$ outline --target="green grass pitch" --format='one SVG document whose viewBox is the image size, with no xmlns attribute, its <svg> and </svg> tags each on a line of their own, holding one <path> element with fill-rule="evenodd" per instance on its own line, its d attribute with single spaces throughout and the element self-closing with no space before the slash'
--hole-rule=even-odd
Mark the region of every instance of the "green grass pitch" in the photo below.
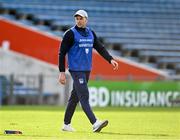
<svg viewBox="0 0 180 140">
<path fill-rule="evenodd" d="M 94 111 L 97 117 L 101 119 L 108 119 L 109 123 L 107 127 L 103 129 L 100 133 L 92 133 L 92 127 L 87 118 L 80 108 L 78 107 L 75 113 L 72 121 L 72 125 L 76 130 L 76 132 L 62 132 L 60 129 L 63 123 L 64 107 L 50 106 L 4 106 L 0 108 L 0 140 L 180 140 L 180 108 L 176 107 L 177 108 L 127 108 L 117 107 L 97 108 L 93 108 Z M 3 131 L 7 129 L 14 130 L 19 130 L 24 133 L 21 135 L 5 135 Z"/>
</svg>

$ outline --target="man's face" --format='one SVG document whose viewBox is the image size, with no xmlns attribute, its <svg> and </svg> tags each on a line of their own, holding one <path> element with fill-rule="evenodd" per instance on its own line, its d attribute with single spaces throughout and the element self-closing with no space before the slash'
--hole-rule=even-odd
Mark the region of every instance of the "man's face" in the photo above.
<svg viewBox="0 0 180 140">
<path fill-rule="evenodd" d="M 87 23 L 87 18 L 79 16 L 78 14 L 76 17 L 75 15 L 75 21 L 76 25 L 80 28 L 85 28 Z"/>
</svg>

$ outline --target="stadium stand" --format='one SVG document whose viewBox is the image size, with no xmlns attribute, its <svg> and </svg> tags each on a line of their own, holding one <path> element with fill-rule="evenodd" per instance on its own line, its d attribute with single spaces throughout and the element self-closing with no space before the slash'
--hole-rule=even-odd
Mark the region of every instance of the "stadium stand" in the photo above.
<svg viewBox="0 0 180 140">
<path fill-rule="evenodd" d="M 72 16 L 75 10 L 80 9 L 84 9 L 88 11 L 90 18 L 89 26 L 97 32 L 97 34 L 115 55 L 123 56 L 129 59 L 149 65 L 153 67 L 167 71 L 171 74 L 174 75 L 180 74 L 180 29 L 179 31 L 180 23 L 180 1 L 178 0 L 124 0 L 93 0 L 89 1 L 79 0 L 39 0 L 33 0 L 29 1 L 23 0 L 0 0 L 0 15 L 9 19 L 16 20 L 24 24 L 37 27 L 39 29 L 58 36 L 63 36 L 64 31 L 65 31 L 74 24 Z"/>
</svg>

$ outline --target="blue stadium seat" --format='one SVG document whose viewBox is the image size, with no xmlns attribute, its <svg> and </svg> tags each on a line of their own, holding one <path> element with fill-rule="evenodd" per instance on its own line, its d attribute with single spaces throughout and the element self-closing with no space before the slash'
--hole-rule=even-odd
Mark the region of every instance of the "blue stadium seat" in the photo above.
<svg viewBox="0 0 180 140">
<path fill-rule="evenodd" d="M 86 0 L 52 0 L 30 0 L 32 1 L 22 0 L 19 3 L 19 0 L 0 0 L 1 6 L 2 7 L 10 10 L 15 9 L 17 13 L 24 14 L 32 14 L 34 17 L 31 22 L 30 22 L 25 19 L 20 19 L 19 22 L 30 25 L 34 22 L 39 21 L 49 21 L 49 27 L 42 25 L 33 25 L 42 30 L 44 30 L 54 34 L 58 36 L 63 36 L 64 27 L 69 27 L 74 25 L 73 14 L 78 9 L 84 9 L 88 11 L 89 17 L 89 25 L 92 29 L 96 31 L 97 35 L 102 38 L 107 45 L 119 44 L 121 52 L 114 52 L 115 55 L 123 55 L 123 52 L 129 51 L 131 52 L 138 51 L 140 58 L 136 58 L 141 61 L 141 56 L 145 56 L 149 57 L 153 56 L 156 60 L 157 64 L 162 63 L 173 63 L 173 61 L 179 63 L 180 55 L 180 32 L 179 28 L 180 22 L 180 0 L 120 0 L 94 0 L 88 1 L 88 5 Z M 2 16 L 16 20 L 10 15 L 4 14 Z M 176 58 L 166 59 L 164 58 L 172 57 L 176 57 Z M 154 64 L 149 65 L 158 66 L 159 65 Z M 127 56 L 127 58 L 131 58 L 131 56 Z M 159 57 L 164 57 L 160 60 Z"/>
</svg>

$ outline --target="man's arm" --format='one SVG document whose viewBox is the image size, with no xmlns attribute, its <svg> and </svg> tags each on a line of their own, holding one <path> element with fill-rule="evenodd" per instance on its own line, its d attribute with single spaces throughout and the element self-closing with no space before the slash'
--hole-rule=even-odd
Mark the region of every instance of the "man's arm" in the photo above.
<svg viewBox="0 0 180 140">
<path fill-rule="evenodd" d="M 58 64 L 60 73 L 59 77 L 59 81 L 61 84 L 65 84 L 66 83 L 65 70 L 65 57 L 67 53 L 72 46 L 74 42 L 74 35 L 72 31 L 70 30 L 68 30 L 64 35 L 63 39 L 61 43 L 61 46 L 59 48 L 59 66 Z"/>
<path fill-rule="evenodd" d="M 118 64 L 108 52 L 103 45 L 99 40 L 96 35 L 94 31 L 92 31 L 94 36 L 94 46 L 93 44 L 94 47 L 101 56 L 111 64 L 112 64 L 114 68 L 112 69 L 117 70 L 118 68 Z"/>
<path fill-rule="evenodd" d="M 94 46 L 93 44 L 94 47 L 100 55 L 110 63 L 113 58 L 108 52 L 103 45 L 99 40 L 96 35 L 94 31 L 93 30 L 94 40 Z"/>
<path fill-rule="evenodd" d="M 61 72 L 65 72 L 65 58 L 66 54 L 72 46 L 74 42 L 74 35 L 72 31 L 70 30 L 68 30 L 64 35 L 63 39 L 61 43 L 61 46 L 59 48 L 59 71 Z"/>
</svg>

